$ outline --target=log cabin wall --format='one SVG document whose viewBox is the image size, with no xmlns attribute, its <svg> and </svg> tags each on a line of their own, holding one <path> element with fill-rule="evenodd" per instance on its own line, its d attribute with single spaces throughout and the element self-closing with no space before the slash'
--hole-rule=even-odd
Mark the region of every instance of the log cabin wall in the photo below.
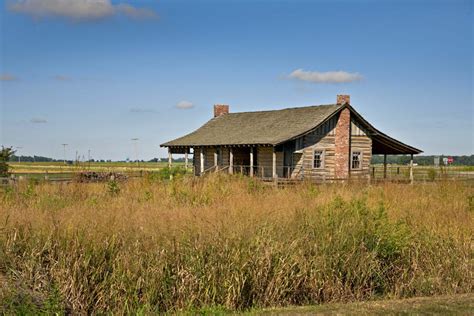
<svg viewBox="0 0 474 316">
<path fill-rule="evenodd" d="M 296 139 L 296 144 L 302 144 L 303 148 L 296 148 L 297 152 L 293 155 L 294 169 L 292 173 L 292 178 L 312 178 L 321 180 L 326 179 L 330 180 L 335 178 L 335 128 L 338 117 L 334 117 L 313 131 L 301 137 L 301 140 Z M 370 176 L 370 164 L 372 153 L 372 141 L 367 132 L 355 121 L 351 119 L 351 131 L 350 144 L 351 148 L 349 160 L 351 163 L 352 155 L 352 151 L 358 151 L 362 152 L 361 169 L 350 169 L 350 176 L 354 178 Z M 314 159 L 313 155 L 315 150 L 322 150 L 324 155 L 323 162 L 323 168 L 317 169 L 313 168 Z"/>
<path fill-rule="evenodd" d="M 372 154 L 372 139 L 368 135 L 367 131 L 359 125 L 356 120 L 351 119 L 351 142 L 350 140 L 351 147 L 351 160 L 352 158 L 352 152 L 356 151 L 360 151 L 362 154 L 361 168 L 356 170 L 351 167 L 350 174 L 350 178 L 364 178 L 370 176 L 370 165 Z"/>
<path fill-rule="evenodd" d="M 301 137 L 301 140 L 297 140 L 296 143 L 302 144 L 302 148 L 296 150 L 301 152 L 299 153 L 295 153 L 293 157 L 294 165 L 294 169 L 292 173 L 292 178 L 305 178 L 326 179 L 330 179 L 334 178 L 335 148 L 335 128 L 338 117 L 334 117 L 313 131 Z M 323 162 L 323 168 L 317 169 L 313 169 L 313 156 L 315 150 L 322 150 L 324 155 Z"/>
</svg>

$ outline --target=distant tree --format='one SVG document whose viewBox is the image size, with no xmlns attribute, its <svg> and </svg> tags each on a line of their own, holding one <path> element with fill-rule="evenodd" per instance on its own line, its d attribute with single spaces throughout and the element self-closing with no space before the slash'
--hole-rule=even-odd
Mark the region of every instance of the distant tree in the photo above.
<svg viewBox="0 0 474 316">
<path fill-rule="evenodd" d="M 10 158 L 14 153 L 15 151 L 10 147 L 6 147 L 2 146 L 2 148 L 0 152 L 0 177 L 5 177 L 9 176 L 9 167 L 8 163 L 10 159 Z"/>
</svg>

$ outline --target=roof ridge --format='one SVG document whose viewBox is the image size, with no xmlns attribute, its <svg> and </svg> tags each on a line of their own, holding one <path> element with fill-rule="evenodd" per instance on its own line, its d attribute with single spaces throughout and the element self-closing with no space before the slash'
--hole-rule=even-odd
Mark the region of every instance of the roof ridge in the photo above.
<svg viewBox="0 0 474 316">
<path fill-rule="evenodd" d="M 230 112 L 225 115 L 228 115 L 242 114 L 253 113 L 274 112 L 288 110 L 305 109 L 310 108 L 336 106 L 342 106 L 344 105 L 336 104 L 322 104 L 320 105 L 313 105 L 305 106 L 291 107 L 280 109 L 266 110 L 252 111 L 234 112 Z"/>
</svg>

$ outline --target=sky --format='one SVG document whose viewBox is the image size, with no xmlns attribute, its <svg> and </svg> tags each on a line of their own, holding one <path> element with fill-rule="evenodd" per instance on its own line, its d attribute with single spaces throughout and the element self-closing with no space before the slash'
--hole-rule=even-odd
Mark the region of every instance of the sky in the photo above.
<svg viewBox="0 0 474 316">
<path fill-rule="evenodd" d="M 446 1 L 311 1 L 289 0 L 195 1 L 25 0 L 5 0 L 0 7 L 1 44 L 0 59 L 0 144 L 17 148 L 19 154 L 63 158 L 63 143 L 67 143 L 66 159 L 73 159 L 77 150 L 81 157 L 90 150 L 92 159 L 136 159 L 133 138 L 137 138 L 138 159 L 166 157 L 166 150 L 159 144 L 193 131 L 212 117 L 213 104 L 229 104 L 231 112 L 277 109 L 299 106 L 335 103 L 337 94 L 350 94 L 352 106 L 378 129 L 403 142 L 423 150 L 425 154 L 469 155 L 474 153 L 473 52 L 473 1 L 454 0 Z"/>
</svg>

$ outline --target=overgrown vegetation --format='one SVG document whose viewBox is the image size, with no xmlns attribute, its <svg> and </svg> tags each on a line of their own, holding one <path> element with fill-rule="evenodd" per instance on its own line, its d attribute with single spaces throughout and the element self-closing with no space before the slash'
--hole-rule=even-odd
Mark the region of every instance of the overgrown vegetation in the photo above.
<svg viewBox="0 0 474 316">
<path fill-rule="evenodd" d="M 154 177 L 119 184 L 102 183 L 55 185 L 25 183 L 1 193 L 0 205 L 0 313 L 20 313 L 25 309 L 47 313 L 71 311 L 78 313 L 145 313 L 184 310 L 244 310 L 249 308 L 368 300 L 376 298 L 396 298 L 473 292 L 474 287 L 472 239 L 474 210 L 472 200 L 474 189 L 469 185 L 455 182 L 420 185 L 386 184 L 378 186 L 345 185 L 341 184 L 317 186 L 308 183 L 285 189 L 268 187 L 255 180 L 236 176 L 212 175 L 201 179 L 176 176 L 170 181 L 155 181 Z"/>
<path fill-rule="evenodd" d="M 11 157 L 14 153 L 15 151 L 11 148 L 2 146 L 1 150 L 0 151 L 0 177 L 5 177 L 9 176 L 9 167 L 8 163 Z"/>
</svg>

